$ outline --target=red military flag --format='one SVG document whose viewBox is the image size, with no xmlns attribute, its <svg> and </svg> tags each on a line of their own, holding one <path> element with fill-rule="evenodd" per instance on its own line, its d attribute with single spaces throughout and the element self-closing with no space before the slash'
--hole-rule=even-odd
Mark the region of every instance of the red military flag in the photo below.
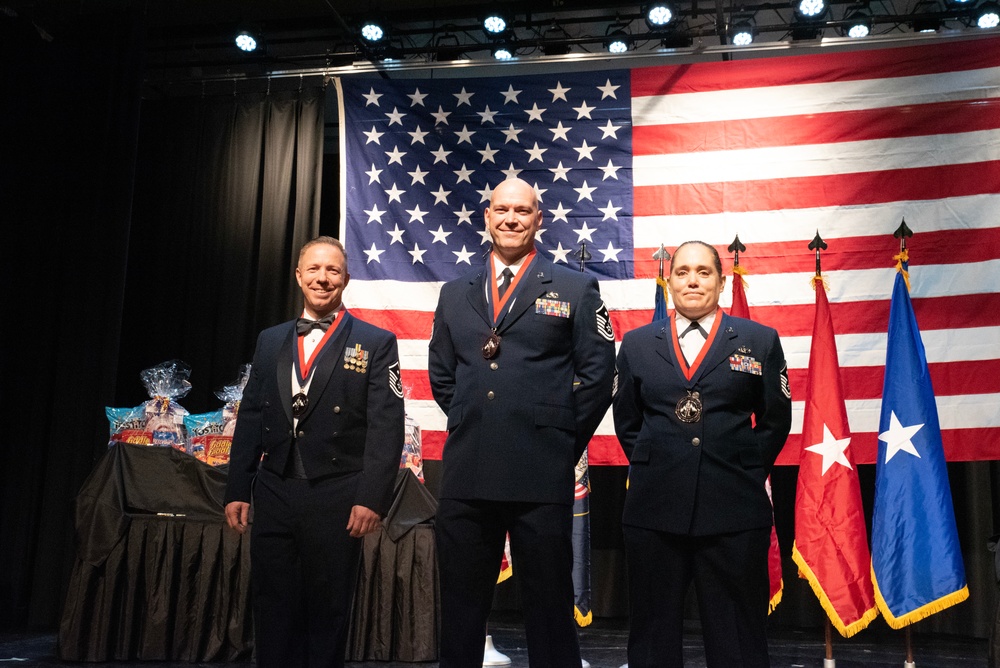
<svg viewBox="0 0 1000 668">
<path fill-rule="evenodd" d="M 806 386 L 804 418 L 795 511 L 795 538 L 792 555 L 799 568 L 799 575 L 808 581 L 833 625 L 843 637 L 849 637 L 866 627 L 878 615 L 870 573 L 870 558 L 859 482 L 851 446 L 852 435 L 848 423 L 833 326 L 823 278 L 818 275 L 813 278 L 816 295 L 816 306 Z"/>
<path fill-rule="evenodd" d="M 768 561 L 769 569 L 769 600 L 768 613 L 772 612 L 781 601 L 783 588 L 782 570 L 780 548 L 775 527 L 772 523 Z M 734 264 L 732 282 L 732 304 L 729 315 L 743 318 L 750 319 L 749 308 L 745 292 L 745 284 L 743 276 L 747 271 L 740 266 Z M 769 498 L 771 498 L 771 489 L 770 476 L 767 477 L 766 486 Z"/>
</svg>

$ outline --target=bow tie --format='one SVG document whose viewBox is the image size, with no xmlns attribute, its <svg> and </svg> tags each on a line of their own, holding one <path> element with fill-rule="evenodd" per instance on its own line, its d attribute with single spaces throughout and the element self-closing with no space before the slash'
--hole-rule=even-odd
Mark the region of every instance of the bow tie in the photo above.
<svg viewBox="0 0 1000 668">
<path fill-rule="evenodd" d="M 680 334 L 680 338 L 684 338 L 685 335 L 691 332 L 696 331 L 701 334 L 703 338 L 707 339 L 707 334 L 703 327 L 696 321 L 692 321 L 686 329 Z"/>
<path fill-rule="evenodd" d="M 317 320 L 302 317 L 298 318 L 296 322 L 296 329 L 299 336 L 307 334 L 314 328 L 318 328 L 325 332 L 329 329 L 335 318 L 335 314 L 331 313 Z"/>
</svg>

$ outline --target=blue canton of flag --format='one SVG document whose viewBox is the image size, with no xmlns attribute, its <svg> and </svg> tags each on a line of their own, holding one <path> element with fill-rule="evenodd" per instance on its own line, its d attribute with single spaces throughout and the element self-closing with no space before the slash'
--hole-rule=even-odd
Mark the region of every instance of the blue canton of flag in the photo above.
<svg viewBox="0 0 1000 668">
<path fill-rule="evenodd" d="M 872 574 L 878 606 L 888 624 L 894 628 L 901 628 L 966 599 L 968 592 L 956 525 L 935 399 L 924 349 L 904 277 L 901 271 L 896 275 L 890 307 L 886 364 L 876 467 L 876 487 L 872 527 Z"/>
<path fill-rule="evenodd" d="M 454 279 L 482 264 L 491 242 L 482 217 L 494 187 L 505 178 L 520 177 L 535 187 L 545 218 L 535 240 L 540 251 L 555 262 L 579 267 L 576 253 L 584 242 L 591 256 L 586 269 L 603 278 L 624 279 L 633 277 L 631 109 L 628 71 L 608 71 L 559 75 L 471 79 L 340 80 L 342 107 L 342 154 L 346 209 L 345 238 L 353 277 L 364 280 L 443 281 Z"/>
</svg>

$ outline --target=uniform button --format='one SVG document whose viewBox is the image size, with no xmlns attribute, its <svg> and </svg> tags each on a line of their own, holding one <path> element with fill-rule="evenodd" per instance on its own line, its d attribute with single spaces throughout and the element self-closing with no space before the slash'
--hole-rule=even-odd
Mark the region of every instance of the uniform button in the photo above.
<svg viewBox="0 0 1000 668">
<path fill-rule="evenodd" d="M 497 363 L 496 362 L 492 362 L 489 367 L 493 370 L 497 370 L 499 368 Z"/>
<path fill-rule="evenodd" d="M 333 408 L 333 412 L 338 414 L 342 411 L 341 410 L 340 406 L 336 406 Z"/>
<path fill-rule="evenodd" d="M 495 395 L 493 391 L 489 391 L 487 394 L 487 398 L 491 400 L 494 399 Z"/>
<path fill-rule="evenodd" d="M 332 458 L 331 459 L 332 462 L 336 462 L 338 458 L 334 457 Z"/>
<path fill-rule="evenodd" d="M 264 429 L 265 433 L 270 433 L 270 429 L 269 427 L 265 427 Z"/>
<path fill-rule="evenodd" d="M 300 430 L 297 434 L 298 437 L 302 437 L 305 435 L 304 431 L 302 431 Z"/>
<path fill-rule="evenodd" d="M 289 430 L 288 435 L 290 437 L 294 438 L 295 434 L 294 430 Z"/>
<path fill-rule="evenodd" d="M 700 444 L 700 438 L 696 437 L 694 437 L 691 442 L 693 446 L 699 446 Z"/>
<path fill-rule="evenodd" d="M 268 401 L 264 401 L 264 405 L 265 407 L 269 407 L 270 406 L 270 402 Z"/>
</svg>

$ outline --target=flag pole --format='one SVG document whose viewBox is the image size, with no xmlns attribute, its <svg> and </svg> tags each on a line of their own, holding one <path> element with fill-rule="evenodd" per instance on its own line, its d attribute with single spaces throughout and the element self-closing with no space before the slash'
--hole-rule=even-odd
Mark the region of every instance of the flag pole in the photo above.
<svg viewBox="0 0 1000 668">
<path fill-rule="evenodd" d="M 911 626 L 907 625 L 905 628 L 906 659 L 904 663 L 904 668 L 915 668 L 915 664 L 913 655 L 912 640 Z M 905 245 L 905 241 L 903 241 L 904 247 Z"/>
<path fill-rule="evenodd" d="M 823 664 L 824 668 L 836 668 L 836 662 L 833 657 L 832 636 L 832 623 L 828 615 L 825 618 L 825 652 L 826 652 Z"/>
<path fill-rule="evenodd" d="M 581 242 L 580 249 L 572 254 L 573 256 L 579 260 L 579 270 L 584 273 L 586 269 L 586 262 L 592 258 L 591 254 L 587 249 L 586 242 Z"/>
<path fill-rule="evenodd" d="M 832 633 L 832 623 L 828 612 L 825 616 L 825 656 L 823 664 L 824 668 L 836 668 L 836 662 L 833 656 Z M 815 237 L 808 246 L 808 249 L 815 251 L 815 274 L 814 281 L 822 281 L 821 264 L 821 252 L 827 249 L 828 245 L 821 237 L 817 229 Z M 815 289 L 821 289 L 819 286 Z"/>
</svg>

